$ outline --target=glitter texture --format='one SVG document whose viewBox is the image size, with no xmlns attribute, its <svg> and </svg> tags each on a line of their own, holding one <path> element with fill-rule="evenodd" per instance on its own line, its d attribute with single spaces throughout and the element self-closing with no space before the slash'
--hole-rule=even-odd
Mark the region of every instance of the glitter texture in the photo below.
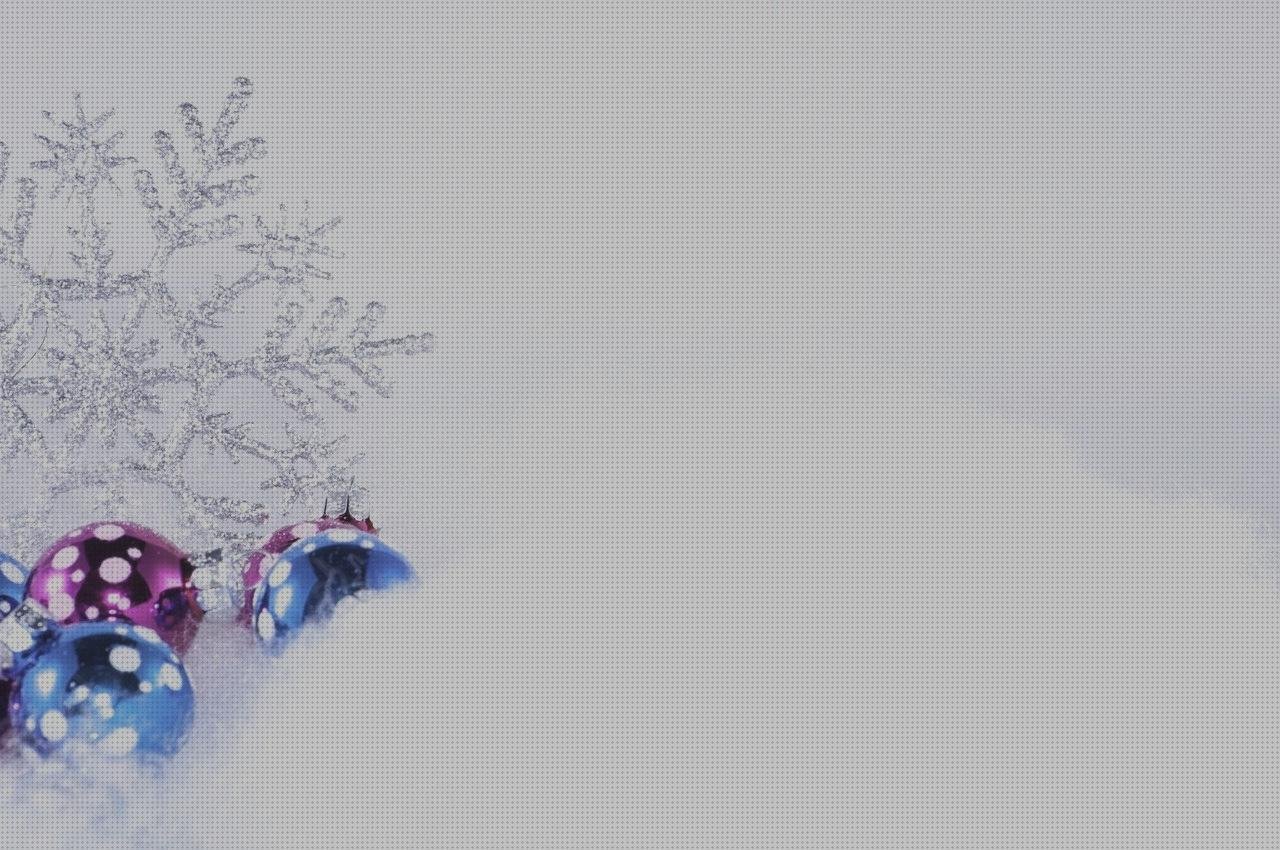
<svg viewBox="0 0 1280 850">
<path fill-rule="evenodd" d="M 307 283 L 330 279 L 324 260 L 340 255 L 327 244 L 338 219 L 316 224 L 283 211 L 269 216 L 235 210 L 258 194 L 260 180 L 247 169 L 267 151 L 263 138 L 232 139 L 253 90 L 248 79 L 239 79 L 210 127 L 191 103 L 179 106 L 181 133 L 158 132 L 152 137 L 157 173 L 141 166 L 143 160 L 118 152 L 124 134 L 110 131 L 112 113 L 90 114 L 77 96 L 73 118 L 46 117 L 54 129 L 36 137 L 46 154 L 32 165 L 32 176 L 8 181 L 9 149 L 0 144 L 0 197 L 11 216 L 0 220 L 0 263 L 12 283 L 0 330 L 0 452 L 35 465 L 42 486 L 21 504 L 8 507 L 7 531 L 16 551 L 31 554 L 48 542 L 48 513 L 59 500 L 76 498 L 127 516 L 131 497 L 142 489 L 160 490 L 190 546 L 220 547 L 230 562 L 250 550 L 264 520 L 306 498 L 345 487 L 356 459 L 333 430 L 342 413 L 356 410 L 364 391 L 390 392 L 380 361 L 391 356 L 421 354 L 432 345 L 429 333 L 386 338 L 375 335 L 387 309 L 376 301 L 356 310 L 341 296 L 317 303 Z M 121 268 L 109 241 L 108 218 L 100 209 L 137 193 L 128 215 L 148 221 L 155 247 L 143 265 Z M 63 272 L 28 245 L 34 219 L 46 203 L 66 218 Z M 190 251 L 218 244 L 237 264 L 232 275 L 202 264 L 203 288 L 179 280 L 171 268 Z M 247 420 L 248 401 L 256 392 L 282 412 L 274 429 Z M 254 344 L 231 346 L 215 337 L 226 322 Z M 247 471 L 219 477 L 228 460 Z M 250 300 L 266 293 L 269 312 Z M 250 321 L 262 325 L 258 333 L 244 332 Z"/>
</svg>

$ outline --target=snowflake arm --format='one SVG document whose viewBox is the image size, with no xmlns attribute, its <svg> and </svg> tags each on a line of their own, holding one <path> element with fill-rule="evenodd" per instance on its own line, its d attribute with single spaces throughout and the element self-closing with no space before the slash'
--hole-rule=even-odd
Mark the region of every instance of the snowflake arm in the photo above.
<svg viewBox="0 0 1280 850">
<path fill-rule="evenodd" d="M 358 406 L 359 393 L 332 371 L 331 367 L 343 367 L 381 395 L 390 391 L 377 360 L 396 355 L 415 355 L 429 351 L 433 343 L 432 335 L 426 333 L 376 340 L 369 338 L 386 312 L 383 304 L 371 302 L 349 332 L 343 335 L 339 326 L 349 312 L 348 301 L 339 297 L 331 299 L 303 338 L 292 342 L 304 310 L 297 302 L 290 303 L 266 336 L 264 345 L 251 356 L 226 364 L 230 373 L 255 377 L 264 382 L 281 401 L 305 416 L 313 416 L 318 399 L 289 379 L 290 374 L 303 376 L 323 394 L 346 409 L 353 410 Z"/>
<path fill-rule="evenodd" d="M 24 246 L 33 222 L 37 188 L 35 181 L 29 178 L 23 178 L 17 181 L 17 204 L 12 226 L 8 228 L 0 228 L 0 260 L 25 270 Z M 7 145 L 0 144 L 0 187 L 2 189 L 8 174 L 9 152 Z"/>
<path fill-rule="evenodd" d="M 231 131 L 238 122 L 252 91 L 252 84 L 246 78 L 239 78 L 233 91 L 228 97 L 213 133 L 207 135 L 194 104 L 184 103 L 180 107 L 185 133 L 192 143 L 199 165 L 194 175 L 183 165 L 170 133 L 162 130 L 153 135 L 155 148 L 179 202 L 177 206 L 166 206 L 162 201 L 153 174 L 144 168 L 135 172 L 135 185 L 145 207 L 151 212 L 155 231 L 168 251 L 225 238 L 240 231 L 242 221 L 238 215 L 229 214 L 203 221 L 193 220 L 193 214 L 207 207 L 219 207 L 258 193 L 258 178 L 252 174 L 244 174 L 215 182 L 211 178 L 217 173 L 266 155 L 265 142 L 257 136 L 234 144 L 227 143 Z"/>
<path fill-rule="evenodd" d="M 98 136 L 115 113 L 107 112 L 91 118 L 85 113 L 81 95 L 76 94 L 76 117 L 72 120 L 58 120 L 49 112 L 44 113 L 45 118 L 62 131 L 63 139 L 57 140 L 42 134 L 37 134 L 36 138 L 45 148 L 50 158 L 32 163 L 32 169 L 51 171 L 57 180 L 52 192 L 55 196 L 66 190 L 81 196 L 91 196 L 102 181 L 116 186 L 111 171 L 120 166 L 135 160 L 131 157 L 114 155 L 113 150 L 123 137 L 122 131 L 102 139 Z"/>
</svg>

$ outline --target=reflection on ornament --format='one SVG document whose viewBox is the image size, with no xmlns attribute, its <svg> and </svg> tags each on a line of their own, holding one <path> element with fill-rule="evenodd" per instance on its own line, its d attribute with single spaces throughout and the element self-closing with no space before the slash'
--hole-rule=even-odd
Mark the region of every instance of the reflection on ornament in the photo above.
<svg viewBox="0 0 1280 850">
<path fill-rule="evenodd" d="M 15 558 L 0 551 L 0 616 L 6 615 L 16 608 L 25 597 L 25 589 L 28 578 L 28 569 Z"/>
<path fill-rule="evenodd" d="M 186 651 L 194 637 L 203 614 L 190 582 L 193 568 L 185 553 L 156 533 L 133 522 L 113 521 L 93 523 L 68 534 L 48 549 L 38 561 L 27 582 L 26 595 L 51 611 L 54 618 L 63 624 L 108 621 L 131 623 L 153 629 L 180 654 Z"/>
<path fill-rule="evenodd" d="M 384 589 L 409 580 L 412 574 L 411 567 L 402 555 L 372 534 L 352 528 L 333 528 L 302 540 L 289 547 L 267 571 L 265 580 L 258 585 L 253 602 L 253 624 L 256 635 L 263 642 L 276 645 L 306 622 L 323 619 L 329 615 L 337 602 L 364 589 Z"/>
<path fill-rule="evenodd" d="M 120 622 L 78 623 L 63 627 L 53 622 L 51 614 L 28 601 L 0 623 L 0 638 L 10 649 L 12 663 L 8 670 L 13 686 L 8 702 L 8 717 L 14 729 L 37 750 L 47 753 L 71 742 L 92 745 L 102 752 L 115 755 L 134 753 L 172 753 L 180 747 L 191 724 L 195 699 L 187 674 L 174 651 L 151 629 Z"/>
<path fill-rule="evenodd" d="M 331 518 L 327 513 L 317 520 L 292 524 L 278 529 L 248 557 L 243 574 L 244 599 L 239 618 L 241 622 L 248 624 L 252 622 L 254 594 L 264 575 L 285 551 L 300 540 L 333 528 L 350 527 L 372 534 L 377 532 L 370 518 L 358 519 L 350 513 L 350 502 L 340 515 Z"/>
</svg>

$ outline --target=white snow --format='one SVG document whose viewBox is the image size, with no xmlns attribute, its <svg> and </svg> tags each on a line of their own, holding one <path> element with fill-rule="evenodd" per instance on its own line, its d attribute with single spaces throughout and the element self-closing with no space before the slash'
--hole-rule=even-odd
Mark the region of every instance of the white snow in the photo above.
<svg viewBox="0 0 1280 850">
<path fill-rule="evenodd" d="M 139 738 L 137 730 L 126 726 L 115 729 L 103 737 L 98 744 L 103 751 L 109 754 L 118 756 L 131 753 L 137 745 Z"/>
</svg>

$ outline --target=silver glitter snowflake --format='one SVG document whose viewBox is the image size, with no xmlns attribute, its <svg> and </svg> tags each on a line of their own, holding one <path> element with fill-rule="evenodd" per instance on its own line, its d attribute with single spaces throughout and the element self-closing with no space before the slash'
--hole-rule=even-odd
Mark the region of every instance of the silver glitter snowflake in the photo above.
<svg viewBox="0 0 1280 850">
<path fill-rule="evenodd" d="M 11 480 L 27 474 L 35 484 L 9 496 L 6 549 L 30 555 L 61 529 L 48 527 L 59 502 L 79 499 L 82 510 L 127 514 L 134 500 L 162 504 L 194 545 L 242 547 L 276 509 L 348 487 L 356 459 L 333 432 L 335 417 L 357 409 L 363 389 L 386 395 L 390 388 L 379 360 L 428 351 L 430 335 L 376 336 L 387 309 L 375 302 L 355 311 L 339 296 L 319 305 L 307 285 L 331 279 L 325 261 L 341 256 L 327 244 L 337 220 L 314 223 L 283 211 L 267 216 L 243 210 L 259 192 L 259 179 L 246 170 L 267 151 L 262 138 L 232 139 L 251 94 L 250 81 L 240 78 L 210 127 L 191 103 L 179 106 L 185 151 L 168 131 L 152 136 L 159 177 L 119 151 L 124 133 L 111 131 L 112 113 L 89 115 L 79 97 L 69 120 L 45 114 L 54 130 L 35 137 L 46 153 L 32 165 L 33 175 L 6 184 L 10 149 L 0 144 L 0 191 L 13 214 L 0 230 L 0 288 L 5 294 L 0 332 L 0 447 Z M 116 257 L 103 207 L 134 195 L 131 218 L 145 217 L 155 241 L 128 269 Z M 42 261 L 32 246 L 33 223 L 50 206 L 65 244 Z M 175 260 L 202 250 L 201 278 L 192 283 L 174 271 Z M 251 399 L 275 414 L 254 422 Z"/>
</svg>

